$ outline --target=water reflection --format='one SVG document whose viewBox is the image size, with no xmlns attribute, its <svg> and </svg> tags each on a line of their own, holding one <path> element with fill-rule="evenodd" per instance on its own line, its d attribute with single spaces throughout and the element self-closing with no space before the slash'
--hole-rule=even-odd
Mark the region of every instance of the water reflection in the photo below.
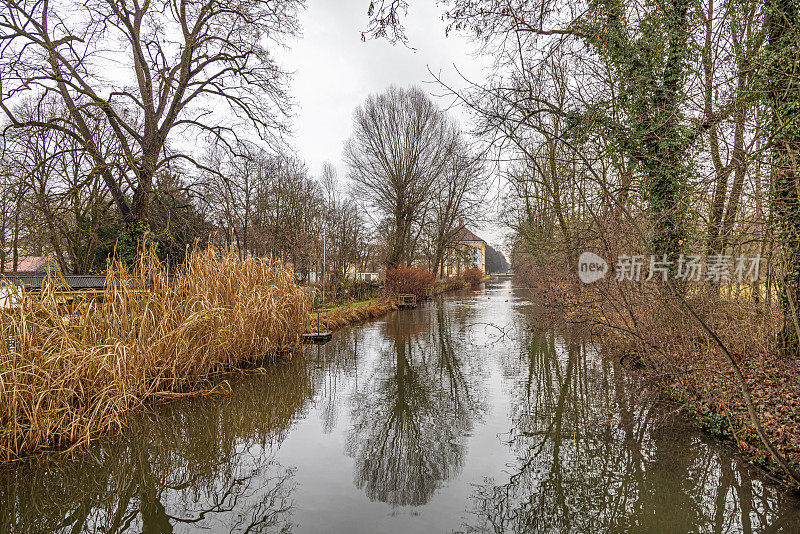
<svg viewBox="0 0 800 534">
<path fill-rule="evenodd" d="M 469 433 L 481 415 L 483 407 L 479 399 L 480 373 L 467 356 L 471 351 L 464 341 L 453 335 L 454 323 L 458 318 L 447 315 L 442 307 L 434 313 L 423 311 L 405 314 L 396 314 L 384 323 L 384 343 L 370 376 L 352 396 L 353 424 L 346 446 L 347 453 L 356 459 L 355 484 L 364 491 L 370 500 L 388 503 L 393 506 L 422 505 L 428 502 L 441 483 L 458 474 L 462 466 Z"/>
<path fill-rule="evenodd" d="M 515 457 L 507 467 L 509 475 L 501 479 L 487 478 L 475 488 L 468 508 L 472 516 L 464 530 L 468 532 L 741 532 L 764 531 L 800 531 L 796 499 L 765 485 L 731 456 L 721 454 L 716 444 L 687 428 L 681 417 L 670 417 L 659 404 L 648 400 L 653 396 L 611 360 L 603 358 L 574 338 L 536 330 L 530 322 L 521 332 L 522 350 L 501 360 L 502 371 L 511 386 L 511 432 L 502 438 Z"/>
<path fill-rule="evenodd" d="M 228 532 L 269 532 L 291 530 L 294 486 L 292 479 L 295 468 L 281 465 L 273 456 L 298 411 L 310 394 L 311 376 L 303 360 L 299 358 L 273 368 L 275 381 L 253 376 L 236 384 L 235 394 L 215 399 L 191 399 L 160 409 L 158 415 L 136 420 L 125 436 L 68 460 L 63 458 L 35 468 L 18 467 L 5 473 L 0 488 L 0 532 L 133 532 L 156 533 L 185 532 L 203 528 Z"/>
<path fill-rule="evenodd" d="M 742 467 L 728 449 L 688 428 L 680 418 L 665 418 L 665 407 L 652 403 L 652 395 L 613 361 L 599 357 L 587 340 L 548 328 L 524 291 L 506 285 L 495 285 L 394 314 L 366 326 L 338 332 L 327 346 L 309 348 L 302 356 L 269 367 L 265 374 L 238 378 L 230 395 L 186 400 L 164 406 L 134 421 L 129 431 L 70 458 L 7 469 L 0 476 L 0 532 L 341 532 L 771 532 L 800 532 L 799 500 L 763 483 L 758 472 Z"/>
</svg>

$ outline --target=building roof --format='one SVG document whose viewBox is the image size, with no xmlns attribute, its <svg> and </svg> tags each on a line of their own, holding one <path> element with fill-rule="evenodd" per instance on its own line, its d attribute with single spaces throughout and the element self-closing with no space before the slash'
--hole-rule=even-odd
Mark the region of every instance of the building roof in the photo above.
<svg viewBox="0 0 800 534">
<path fill-rule="evenodd" d="M 457 231 L 454 238 L 455 241 L 464 242 L 462 241 L 481 242 L 486 242 L 468 229 L 462 224 L 460 228 Z"/>
<path fill-rule="evenodd" d="M 20 256 L 18 259 L 17 272 L 28 273 L 43 273 L 48 271 L 48 267 L 51 269 L 58 270 L 58 265 L 52 257 L 46 256 Z M 13 259 L 7 257 L 5 265 L 5 271 L 8 272 L 12 271 L 13 267 Z"/>
<path fill-rule="evenodd" d="M 35 290 L 41 288 L 46 281 L 53 286 L 60 289 L 104 289 L 106 285 L 106 275 L 66 275 L 62 276 L 42 274 L 18 274 L 6 273 L 0 275 L 0 286 L 4 283 L 9 283 L 27 290 Z"/>
<path fill-rule="evenodd" d="M 0 275 L 0 288 L 5 284 L 10 284 L 28 290 L 40 289 L 45 282 L 57 289 L 64 290 L 86 290 L 90 289 L 97 290 L 104 290 L 107 284 L 107 275 L 77 275 L 43 274 L 18 274 L 6 273 Z M 123 280 L 116 276 L 111 279 L 112 285 L 119 286 Z M 135 287 L 139 285 L 137 280 L 128 278 L 127 282 L 129 286 Z M 167 277 L 170 283 L 174 282 L 176 275 L 171 275 Z"/>
</svg>

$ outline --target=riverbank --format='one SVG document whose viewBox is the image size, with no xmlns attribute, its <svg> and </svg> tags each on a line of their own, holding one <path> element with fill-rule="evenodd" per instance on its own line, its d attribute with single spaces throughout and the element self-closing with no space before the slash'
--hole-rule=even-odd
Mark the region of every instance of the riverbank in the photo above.
<svg viewBox="0 0 800 534">
<path fill-rule="evenodd" d="M 665 378 L 656 381 L 663 390 L 704 430 L 717 437 L 730 442 L 747 460 L 768 470 L 771 475 L 795 490 L 800 490 L 800 484 L 791 478 L 772 456 L 760 438 L 756 428 L 749 416 L 747 406 L 742 399 L 741 390 L 728 363 L 716 354 L 698 354 L 692 356 L 697 359 L 705 356 L 705 368 L 689 376 Z M 736 355 L 744 375 L 752 388 L 753 406 L 766 436 L 778 452 L 784 457 L 794 469 L 800 469 L 800 372 L 795 364 L 764 354 Z"/>
<path fill-rule="evenodd" d="M 484 275 L 481 279 L 473 283 L 468 282 L 459 276 L 449 277 L 445 279 L 439 280 L 431 287 L 431 295 L 436 296 L 451 291 L 472 287 L 476 287 L 491 280 L 493 276 L 489 275 Z"/>
<path fill-rule="evenodd" d="M 447 292 L 465 288 L 470 285 L 460 277 L 449 277 L 445 279 L 437 280 L 431 288 L 431 295 L 436 296 Z"/>
<path fill-rule="evenodd" d="M 186 399 L 135 416 L 124 435 L 98 441 L 86 452 L 0 469 L 0 532 L 82 531 L 87 524 L 112 530 L 123 521 L 138 532 L 245 530 L 257 531 L 302 528 L 310 532 L 380 531 L 388 533 L 469 531 L 474 532 L 725 532 L 800 531 L 800 501 L 772 484 L 734 455 L 730 447 L 708 438 L 677 417 L 665 417 L 663 407 L 649 401 L 641 383 L 614 362 L 603 358 L 579 331 L 544 327 L 527 288 L 504 281 L 488 285 L 489 298 L 477 298 L 473 292 L 459 292 L 429 301 L 410 312 L 390 313 L 366 327 L 343 328 L 327 343 L 234 380 L 225 395 Z"/>
<path fill-rule="evenodd" d="M 194 253 L 173 277 L 152 253 L 143 255 L 133 273 L 118 264 L 109 268 L 109 281 L 101 299 L 79 302 L 66 318 L 53 289 L 25 297 L 18 309 L 0 309 L 0 462 L 8 462 L 49 450 L 63 450 L 84 444 L 100 436 L 124 429 L 128 414 L 148 404 L 211 391 L 225 374 L 272 359 L 301 346 L 301 336 L 307 324 L 308 308 L 304 293 L 294 282 L 293 272 L 280 263 L 258 258 L 238 259 L 235 255 L 206 250 Z"/>
<path fill-rule="evenodd" d="M 540 306 L 559 310 L 557 314 L 569 323 L 583 325 L 597 338 L 606 356 L 618 359 L 635 372 L 647 378 L 706 432 L 730 442 L 749 462 L 767 469 L 772 476 L 796 491 L 800 486 L 778 462 L 759 435 L 759 426 L 765 438 L 793 469 L 800 469 L 800 367 L 797 362 L 780 357 L 776 341 L 779 312 L 778 307 L 754 306 L 751 296 L 735 291 L 735 287 L 710 288 L 706 286 L 690 287 L 685 294 L 685 303 L 653 286 L 617 283 L 612 277 L 591 286 L 574 281 L 571 270 L 548 267 L 524 274 L 524 282 L 531 286 Z M 755 422 L 732 363 L 701 323 L 687 309 L 688 305 L 725 346 L 747 382 Z"/>
<path fill-rule="evenodd" d="M 390 299 L 378 299 L 345 304 L 334 308 L 313 310 L 310 315 L 307 331 L 312 332 L 319 330 L 336 331 L 346 326 L 356 324 L 380 317 L 390 312 L 398 309 L 396 302 Z"/>
<path fill-rule="evenodd" d="M 331 308 L 320 308 L 312 311 L 309 321 L 308 332 L 314 332 L 318 330 L 336 331 L 346 326 L 362 323 L 366 321 L 378 318 L 390 312 L 398 309 L 396 300 L 391 298 L 385 298 L 344 304 Z M 459 277 L 451 277 L 436 281 L 431 288 L 431 296 L 437 296 L 448 292 L 475 286 L 490 280 L 491 276 L 486 275 L 476 284 L 469 284 Z"/>
</svg>

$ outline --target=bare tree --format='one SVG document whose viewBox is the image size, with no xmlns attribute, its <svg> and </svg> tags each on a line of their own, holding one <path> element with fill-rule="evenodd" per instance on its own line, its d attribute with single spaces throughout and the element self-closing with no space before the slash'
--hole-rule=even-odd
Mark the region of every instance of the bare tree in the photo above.
<svg viewBox="0 0 800 534">
<path fill-rule="evenodd" d="M 101 268 L 117 236 L 118 222 L 107 208 L 113 203 L 99 175 L 95 173 L 91 158 L 74 139 L 57 130 L 37 127 L 10 130 L 5 137 L 5 158 L 7 167 L 14 175 L 19 194 L 17 207 L 23 215 L 23 226 L 30 229 L 23 241 L 27 252 L 37 256 L 52 254 L 63 272 L 85 273 L 94 268 Z M 44 101 L 25 101 L 15 108 L 16 115 L 31 121 L 40 121 L 67 113 L 57 98 Z M 106 152 L 113 137 L 107 131 L 97 131 L 98 145 Z M 100 236 L 113 228 L 113 235 Z"/>
<path fill-rule="evenodd" d="M 28 191 L 28 186 L 22 178 L 22 172 L 15 164 L 8 151 L 4 150 L 2 161 L 2 179 L 0 191 L 0 216 L 0 231 L 2 235 L 2 253 L 0 257 L 0 271 L 8 270 L 17 271 L 23 230 L 24 204 L 24 199 Z"/>
<path fill-rule="evenodd" d="M 178 133 L 205 134 L 218 139 L 235 137 L 234 125 L 247 122 L 264 138 L 282 130 L 288 102 L 284 87 L 285 76 L 263 43 L 280 43 L 298 30 L 296 15 L 301 0 L 244 0 L 222 3 L 211 0 L 160 0 L 127 2 L 123 0 L 84 0 L 79 2 L 26 0 L 1 0 L 0 5 L 0 45 L 4 54 L 0 69 L 0 106 L 14 128 L 38 127 L 56 130 L 76 140 L 92 159 L 129 230 L 148 221 L 154 174 L 174 158 L 193 158 L 185 151 L 169 154 L 166 143 Z M 69 114 L 34 120 L 14 114 L 13 104 L 22 94 L 45 100 L 56 94 Z M 99 144 L 95 123 L 108 126 L 120 148 L 119 157 L 109 158 Z"/>
<path fill-rule="evenodd" d="M 481 159 L 469 149 L 462 139 L 454 149 L 447 170 L 440 177 L 431 194 L 431 204 L 428 216 L 428 220 L 424 226 L 424 232 L 431 270 L 435 273 L 440 273 L 444 267 L 445 257 L 464 221 L 469 220 L 474 221 L 482 215 L 487 182 Z"/>
<path fill-rule="evenodd" d="M 212 150 L 206 158 L 207 174 L 204 179 L 203 196 L 207 216 L 222 232 L 229 245 L 235 245 L 240 255 L 272 255 L 291 263 L 298 272 L 305 272 L 321 253 L 321 230 L 325 213 L 323 193 L 318 183 L 310 177 L 304 162 L 290 155 L 270 153 L 253 143 L 240 143 L 234 153 L 223 149 Z"/>
<path fill-rule="evenodd" d="M 256 207 L 254 224 L 259 230 L 262 253 L 267 253 L 278 256 L 291 263 L 298 272 L 304 273 L 322 257 L 322 231 L 324 211 L 324 201 L 321 189 L 317 181 L 310 177 L 305 163 L 296 157 L 289 155 L 278 155 L 269 160 L 267 168 L 268 185 L 259 192 L 256 201 Z"/>
<path fill-rule="evenodd" d="M 224 231 L 229 244 L 235 244 L 240 256 L 244 257 L 252 248 L 250 227 L 252 223 L 257 195 L 263 190 L 267 182 L 268 155 L 262 149 L 251 143 L 240 142 L 232 152 L 219 145 L 211 149 L 207 157 L 208 168 L 203 197 L 204 201 L 211 209 L 212 216 L 217 225 Z"/>
<path fill-rule="evenodd" d="M 366 221 L 352 193 L 340 184 L 337 171 L 328 161 L 323 164 L 320 180 L 325 198 L 325 214 L 326 250 L 329 268 L 335 277 L 344 277 L 347 273 L 348 268 L 352 267 L 358 271 L 363 269 L 368 261 L 370 254 L 370 236 Z"/>
<path fill-rule="evenodd" d="M 13 200 L 13 184 L 12 175 L 9 171 L 5 163 L 5 157 L 0 160 L 2 167 L 0 170 L 0 272 L 5 271 L 8 254 L 9 233 L 11 229 L 10 221 L 12 220 L 14 203 Z"/>
<path fill-rule="evenodd" d="M 357 108 L 354 114 L 354 132 L 345 147 L 345 159 L 359 195 L 391 223 L 387 261 L 390 266 L 410 262 L 415 254 L 414 246 L 424 214 L 431 201 L 431 191 L 447 169 L 458 133 L 452 123 L 421 89 L 414 87 L 406 89 L 391 86 L 385 93 L 369 96 L 364 105 Z"/>
</svg>

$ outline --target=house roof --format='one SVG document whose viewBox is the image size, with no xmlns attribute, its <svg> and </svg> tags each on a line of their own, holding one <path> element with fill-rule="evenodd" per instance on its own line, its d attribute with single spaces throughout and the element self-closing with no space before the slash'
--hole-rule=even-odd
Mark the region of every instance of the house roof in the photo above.
<svg viewBox="0 0 800 534">
<path fill-rule="evenodd" d="M 106 286 L 106 275 L 70 275 L 58 276 L 43 274 L 17 274 L 7 273 L 5 274 L 0 274 L 0 286 L 4 283 L 9 283 L 28 290 L 35 290 L 41 288 L 46 281 L 53 286 L 60 289 L 73 289 L 77 290 L 90 289 L 104 289 Z"/>
<path fill-rule="evenodd" d="M 486 242 L 468 229 L 462 224 L 455 235 L 455 241 L 461 241 Z"/>
<path fill-rule="evenodd" d="M 18 261 L 17 272 L 25 272 L 36 273 L 47 272 L 48 268 L 58 270 L 58 266 L 53 258 L 46 256 L 19 256 Z M 13 268 L 13 260 L 10 258 L 6 258 L 5 271 L 11 271 Z"/>
</svg>

